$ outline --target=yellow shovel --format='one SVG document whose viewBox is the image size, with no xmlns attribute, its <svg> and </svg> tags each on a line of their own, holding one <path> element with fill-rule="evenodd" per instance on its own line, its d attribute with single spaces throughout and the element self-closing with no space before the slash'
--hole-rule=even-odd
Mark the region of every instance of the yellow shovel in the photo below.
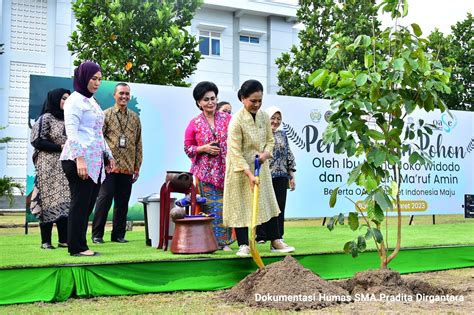
<svg viewBox="0 0 474 315">
<path fill-rule="evenodd" d="M 251 238 L 249 242 L 250 248 L 250 252 L 254 261 L 261 270 L 265 266 L 260 256 L 256 246 L 256 233 L 257 221 L 258 211 L 259 189 L 259 174 L 260 168 L 259 157 L 260 156 L 256 155 L 255 160 L 255 170 L 254 174 L 256 178 L 254 189 L 253 202 L 252 216 L 251 227 Z"/>
</svg>

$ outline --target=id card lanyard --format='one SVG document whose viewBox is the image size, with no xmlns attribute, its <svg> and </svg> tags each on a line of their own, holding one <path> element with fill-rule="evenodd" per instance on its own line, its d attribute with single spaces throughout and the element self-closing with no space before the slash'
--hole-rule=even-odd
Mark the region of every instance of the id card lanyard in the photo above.
<svg viewBox="0 0 474 315">
<path fill-rule="evenodd" d="M 119 118 L 118 113 L 117 111 L 116 114 L 116 118 L 120 128 L 121 132 L 120 136 L 119 137 L 119 148 L 125 148 L 126 146 L 126 142 L 125 131 L 127 127 L 129 118 L 128 113 L 126 114 L 127 118 L 126 119 L 125 126 L 123 127 Z"/>
<path fill-rule="evenodd" d="M 216 131 L 215 128 L 212 127 L 206 117 L 205 116 L 203 112 L 202 114 L 212 134 L 213 135 L 215 140 L 218 141 L 218 136 Z"/>
</svg>

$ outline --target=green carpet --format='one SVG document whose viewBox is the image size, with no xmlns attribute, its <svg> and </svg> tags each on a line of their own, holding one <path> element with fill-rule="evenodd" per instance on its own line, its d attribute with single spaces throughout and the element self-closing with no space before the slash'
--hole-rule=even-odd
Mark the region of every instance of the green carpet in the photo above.
<svg viewBox="0 0 474 315">
<path fill-rule="evenodd" d="M 219 251 L 212 254 L 196 255 L 175 255 L 168 251 L 166 252 L 145 245 L 144 227 L 139 227 L 127 233 L 127 238 L 131 242 L 124 244 L 107 242 L 100 245 L 89 243 L 90 248 L 101 253 L 100 257 L 72 257 L 68 255 L 67 249 L 45 250 L 40 249 L 40 241 L 39 228 L 31 229 L 28 235 L 21 234 L 19 228 L 17 234 L 0 235 L 0 268 L 65 265 L 147 261 L 203 258 L 224 259 L 235 259 L 236 244 L 232 244 L 233 252 L 227 252 Z M 285 241 L 296 248 L 295 255 L 303 255 L 333 252 L 341 252 L 344 243 L 358 236 L 346 226 L 338 227 L 331 232 L 326 227 L 318 226 L 290 226 L 285 228 Z M 434 225 L 403 226 L 402 235 L 402 248 L 441 246 L 450 245 L 473 245 L 474 224 L 440 224 Z M 265 257 L 270 256 L 279 256 L 269 252 L 269 243 L 258 246 L 261 255 Z M 389 232 L 390 247 L 395 244 L 395 229 Z M 368 249 L 374 249 L 373 243 L 368 242 Z M 106 233 L 104 240 L 110 239 L 110 233 Z M 53 233 L 53 240 L 58 239 Z"/>
<path fill-rule="evenodd" d="M 102 245 L 91 245 L 92 249 L 103 253 L 98 257 L 70 257 L 65 249 L 43 250 L 39 248 L 40 239 L 38 229 L 31 229 L 29 235 L 0 231 L 0 305 L 41 301 L 49 302 L 63 301 L 72 296 L 84 297 L 139 294 L 157 292 L 169 292 L 179 290 L 217 290 L 231 287 L 257 268 L 251 258 L 237 258 L 234 252 L 218 252 L 206 255 L 177 255 L 145 246 L 144 230 L 142 226 L 127 234 L 130 243 L 122 244 L 108 242 Z M 390 267 L 402 273 L 406 273 L 468 267 L 474 266 L 473 224 L 442 224 L 434 225 L 403 226 L 403 248 Z M 285 240 L 298 249 L 293 255 L 302 265 L 326 279 L 349 278 L 356 272 L 379 267 L 379 260 L 370 243 L 369 250 L 355 259 L 341 252 L 343 243 L 357 236 L 346 227 L 339 227 L 331 232 L 320 226 L 308 226 L 303 223 L 293 223 L 285 229 Z M 266 264 L 280 260 L 285 256 L 269 253 L 269 244 L 259 245 L 259 250 Z M 389 240 L 395 240 L 395 230 L 389 234 Z M 106 240 L 111 236 L 107 233 Z"/>
<path fill-rule="evenodd" d="M 50 302 L 63 301 L 72 296 L 84 297 L 141 294 L 145 293 L 168 292 L 180 290 L 214 290 L 230 288 L 246 276 L 256 270 L 256 266 L 250 257 L 237 259 L 163 261 L 146 263 L 134 263 L 28 268 L 0 270 L 0 305 L 41 301 Z M 456 247 L 442 247 L 431 249 L 422 249 L 402 250 L 391 266 L 402 273 L 469 267 L 474 266 L 474 246 L 460 246 Z M 326 279 L 349 278 L 356 272 L 378 267 L 377 252 L 366 252 L 356 259 L 341 253 L 295 256 L 302 265 Z M 263 259 L 266 264 L 279 260 L 283 257 L 268 257 Z"/>
</svg>

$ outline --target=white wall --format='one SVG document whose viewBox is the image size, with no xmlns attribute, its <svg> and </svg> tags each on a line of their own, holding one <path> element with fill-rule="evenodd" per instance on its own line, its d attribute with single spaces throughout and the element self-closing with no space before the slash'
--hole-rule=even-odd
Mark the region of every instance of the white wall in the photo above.
<svg viewBox="0 0 474 315">
<path fill-rule="evenodd" d="M 292 23 L 286 22 L 284 18 L 280 17 L 272 16 L 268 18 L 268 39 L 270 43 L 269 47 L 268 58 L 268 62 L 269 70 L 267 74 L 268 80 L 268 93 L 272 94 L 276 94 L 279 89 L 277 76 L 278 68 L 274 60 L 281 56 L 282 53 L 289 51 L 292 45 L 297 43 L 298 39 L 297 35 L 298 31 L 292 27 Z"/>
<path fill-rule="evenodd" d="M 192 22 L 191 33 L 198 38 L 199 36 L 199 32 L 198 25 L 203 23 L 217 25 L 225 27 L 221 34 L 221 56 L 207 56 L 198 63 L 197 70 L 189 80 L 193 85 L 203 80 L 212 81 L 218 85 L 220 89 L 229 90 L 233 89 L 233 79 L 232 81 L 233 65 L 233 14 L 232 12 L 203 8 L 197 11 Z"/>
<path fill-rule="evenodd" d="M 0 147 L 0 176 L 5 175 L 12 177 L 17 181 L 24 182 L 26 173 L 26 149 L 29 142 L 28 135 L 28 127 L 29 78 L 31 74 L 40 74 L 64 76 L 70 76 L 72 72 L 72 59 L 66 45 L 71 33 L 72 17 L 71 5 L 69 0 L 48 1 L 44 0 L 12 0 L 10 1 L 2 1 L 2 24 L 0 28 L 0 42 L 5 44 L 5 52 L 0 59 L 0 125 L 9 127 L 5 130 L 0 131 L 0 137 L 9 136 L 14 138 L 12 141 Z"/>
<path fill-rule="evenodd" d="M 55 20 L 55 30 L 54 53 L 54 57 L 53 61 L 54 67 L 54 75 L 59 76 L 68 77 L 73 75 L 72 65 L 73 61 L 73 58 L 67 48 L 67 43 L 73 30 L 73 18 L 72 5 L 70 0 L 57 0 Z"/>
<path fill-rule="evenodd" d="M 196 14 L 190 31 L 197 37 L 199 33 L 198 25 L 209 24 L 225 27 L 222 32 L 221 43 L 221 56 L 205 56 L 198 65 L 196 73 L 190 77 L 187 81 L 194 85 L 200 81 L 207 80 L 215 82 L 221 90 L 237 90 L 244 81 L 250 79 L 257 79 L 263 84 L 267 93 L 275 93 L 279 90 L 277 76 L 278 69 L 274 61 L 284 52 L 288 51 L 293 43 L 297 43 L 297 29 L 293 29 L 293 22 L 287 21 L 285 17 L 265 15 L 248 10 L 244 11 L 225 11 L 207 7 L 202 7 Z M 239 42 L 240 35 L 249 35 L 259 37 L 259 44 Z"/>
<path fill-rule="evenodd" d="M 240 80 L 239 85 L 249 79 L 255 79 L 260 81 L 265 88 L 268 80 L 267 75 L 267 65 L 268 41 L 266 31 L 267 33 L 267 17 L 254 15 L 244 14 L 240 19 L 239 32 L 242 30 L 253 30 L 264 33 L 260 38 L 259 44 L 247 43 L 239 42 L 240 62 Z M 243 36 L 248 34 L 242 33 Z"/>
</svg>

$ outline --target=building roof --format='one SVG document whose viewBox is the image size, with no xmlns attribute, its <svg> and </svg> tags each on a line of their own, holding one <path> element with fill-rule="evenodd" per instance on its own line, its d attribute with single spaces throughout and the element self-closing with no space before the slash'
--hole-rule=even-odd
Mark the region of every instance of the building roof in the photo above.
<svg viewBox="0 0 474 315">
<path fill-rule="evenodd" d="M 285 17 L 290 21 L 296 21 L 296 15 L 298 7 L 298 0 L 221 0 L 204 0 L 203 7 L 227 11 L 235 12 L 237 17 L 241 16 L 245 14 L 250 14 L 264 16 L 269 16 L 271 15 Z"/>
</svg>

